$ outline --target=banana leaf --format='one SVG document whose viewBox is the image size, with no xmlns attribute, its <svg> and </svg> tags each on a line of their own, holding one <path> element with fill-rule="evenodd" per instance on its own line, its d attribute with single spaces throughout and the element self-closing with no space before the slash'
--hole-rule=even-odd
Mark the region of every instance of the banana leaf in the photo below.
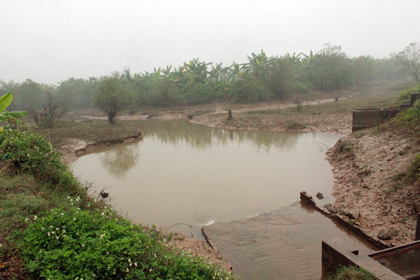
<svg viewBox="0 0 420 280">
<path fill-rule="evenodd" d="M 0 97 L 0 111 L 3 111 L 9 106 L 13 99 L 13 96 L 10 92 Z"/>
<path fill-rule="evenodd" d="M 12 119 L 16 119 L 27 115 L 27 112 L 25 111 L 18 111 L 12 112 L 2 111 L 4 112 L 0 112 L 0 122 L 8 121 L 8 120 Z M 16 121 L 20 123 L 20 121 L 16 120 Z"/>
</svg>

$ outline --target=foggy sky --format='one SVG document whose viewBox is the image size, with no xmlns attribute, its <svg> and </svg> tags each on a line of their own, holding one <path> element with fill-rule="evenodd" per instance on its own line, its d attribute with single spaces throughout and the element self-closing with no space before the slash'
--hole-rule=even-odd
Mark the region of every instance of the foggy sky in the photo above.
<svg viewBox="0 0 420 280">
<path fill-rule="evenodd" d="M 223 62 L 223 66 L 229 66 L 233 62 L 247 62 L 247 56 L 264 50 L 269 57 L 294 52 L 308 54 L 310 50 L 319 51 L 325 43 L 342 46 L 343 50 L 350 56 L 370 55 L 379 58 L 388 57 L 390 53 L 400 51 L 413 41 L 420 41 L 420 1 L 352 0 L 284 0 L 180 0 L 92 1 L 86 0 L 80 1 L 0 0 L 0 80 L 21 82 L 28 78 L 40 82 L 56 84 L 71 77 L 87 79 L 92 76 L 110 75 L 112 71 L 121 71 L 128 66 L 132 73 L 152 72 L 154 67 L 179 66 L 195 57 L 203 61 L 217 63 Z"/>
</svg>

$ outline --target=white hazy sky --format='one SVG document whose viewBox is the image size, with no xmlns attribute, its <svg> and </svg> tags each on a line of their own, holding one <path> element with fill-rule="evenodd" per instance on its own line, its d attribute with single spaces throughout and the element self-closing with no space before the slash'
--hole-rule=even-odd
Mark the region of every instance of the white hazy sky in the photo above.
<svg viewBox="0 0 420 280">
<path fill-rule="evenodd" d="M 57 0 L 0 0 L 0 80 L 21 82 L 28 78 L 40 82 L 56 84 L 71 77 L 78 78 L 107 75 L 114 71 L 120 71 L 127 67 L 134 73 L 147 71 L 152 72 L 154 67 L 178 66 L 194 58 L 209 62 L 223 62 L 223 66 L 229 66 L 233 61 L 241 63 L 247 61 L 247 56 L 262 49 L 270 56 L 313 51 L 318 52 L 325 43 L 342 46 L 344 51 L 350 56 L 371 55 L 377 58 L 387 57 L 390 53 L 400 51 L 413 41 L 420 41 L 420 0 L 233 0 L 139 0 L 99 1 Z"/>
</svg>

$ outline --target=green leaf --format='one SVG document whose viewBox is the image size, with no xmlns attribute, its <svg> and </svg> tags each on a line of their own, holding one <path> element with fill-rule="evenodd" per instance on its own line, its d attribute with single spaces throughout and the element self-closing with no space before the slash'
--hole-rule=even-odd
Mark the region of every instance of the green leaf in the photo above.
<svg viewBox="0 0 420 280">
<path fill-rule="evenodd" d="M 3 111 L 9 106 L 13 99 L 13 95 L 9 92 L 1 97 L 0 98 L 0 111 Z"/>
<path fill-rule="evenodd" d="M 9 118 L 8 113 L 9 112 L 3 111 L 5 112 L 1 112 L 0 115 L 0 122 L 8 121 Z"/>
<path fill-rule="evenodd" d="M 25 116 L 29 115 L 28 114 L 28 112 L 26 111 L 15 111 L 11 112 L 8 112 L 8 115 L 13 118 L 19 118 Z"/>
</svg>

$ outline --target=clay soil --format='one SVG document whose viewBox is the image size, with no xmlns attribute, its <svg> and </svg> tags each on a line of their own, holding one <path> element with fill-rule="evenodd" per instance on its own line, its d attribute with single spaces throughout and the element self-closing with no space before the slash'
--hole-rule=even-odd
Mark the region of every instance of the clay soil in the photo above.
<svg viewBox="0 0 420 280">
<path fill-rule="evenodd" d="M 417 214 L 420 209 L 420 196 L 418 182 L 405 184 L 400 180 L 401 175 L 405 172 L 414 158 L 419 152 L 419 145 L 414 141 L 391 130 L 370 129 L 354 133 L 340 139 L 335 146 L 327 152 L 327 158 L 332 165 L 335 179 L 334 192 L 335 202 L 333 211 L 355 218 L 351 220 L 346 216 L 347 220 L 363 229 L 367 234 L 377 239 L 381 239 L 386 244 L 390 246 L 400 245 L 414 241 L 415 231 L 417 220 Z"/>
</svg>

